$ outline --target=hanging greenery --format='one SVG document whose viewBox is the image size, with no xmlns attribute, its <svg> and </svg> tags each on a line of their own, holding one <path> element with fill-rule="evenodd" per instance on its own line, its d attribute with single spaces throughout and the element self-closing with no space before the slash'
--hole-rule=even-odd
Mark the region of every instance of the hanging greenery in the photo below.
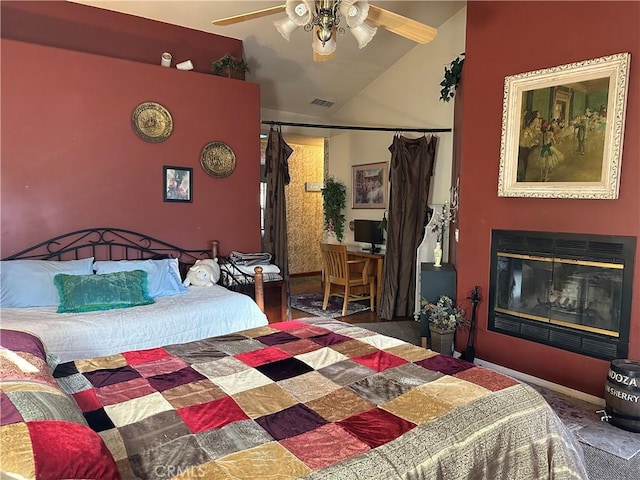
<svg viewBox="0 0 640 480">
<path fill-rule="evenodd" d="M 346 207 L 346 198 L 347 194 L 346 185 L 333 177 L 328 177 L 324 183 L 324 187 L 321 191 L 323 198 L 324 226 L 328 232 L 333 232 L 339 242 L 342 242 L 344 235 L 345 216 L 343 212 Z"/>
<path fill-rule="evenodd" d="M 449 102 L 454 96 L 461 79 L 465 53 L 464 52 L 451 62 L 450 66 L 444 68 L 444 80 L 439 84 L 443 87 L 440 92 L 440 101 Z"/>
</svg>

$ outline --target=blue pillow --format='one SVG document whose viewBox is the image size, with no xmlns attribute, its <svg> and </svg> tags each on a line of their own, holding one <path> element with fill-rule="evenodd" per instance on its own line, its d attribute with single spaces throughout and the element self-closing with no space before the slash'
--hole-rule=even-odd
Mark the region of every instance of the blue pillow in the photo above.
<svg viewBox="0 0 640 480">
<path fill-rule="evenodd" d="M 138 270 L 142 270 L 148 273 L 148 291 L 150 296 L 154 298 L 157 297 L 174 295 L 183 293 L 188 290 L 182 283 L 178 267 L 178 259 L 168 259 L 156 260 L 148 259 L 146 260 L 97 261 L 93 265 L 96 273 L 100 275 L 109 273 Z"/>
<path fill-rule="evenodd" d="M 5 307 L 31 307 L 56 306 L 61 302 L 53 280 L 56 274 L 89 275 L 93 273 L 93 256 L 85 259 L 65 261 L 33 260 L 8 260 L 0 262 L 0 306 Z"/>
<path fill-rule="evenodd" d="M 147 272 L 140 270 L 135 271 L 119 272 L 100 275 L 73 275 L 59 274 L 54 277 L 54 282 L 60 296 L 60 304 L 57 310 L 58 313 L 72 313 L 125 308 L 151 304 L 155 301 L 147 294 Z"/>
</svg>

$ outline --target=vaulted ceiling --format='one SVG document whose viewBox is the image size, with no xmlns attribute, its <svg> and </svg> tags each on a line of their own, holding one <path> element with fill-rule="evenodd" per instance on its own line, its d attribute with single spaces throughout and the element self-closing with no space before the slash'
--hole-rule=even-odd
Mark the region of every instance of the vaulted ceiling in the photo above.
<svg viewBox="0 0 640 480">
<path fill-rule="evenodd" d="M 332 61 L 313 63 L 311 43 L 313 34 L 300 28 L 293 32 L 288 43 L 276 30 L 272 21 L 285 17 L 284 13 L 259 18 L 228 26 L 212 26 L 212 20 L 283 4 L 285 1 L 179 1 L 73 0 L 75 2 L 243 40 L 245 58 L 251 69 L 246 79 L 261 85 L 261 108 L 328 118 L 418 44 L 381 28 L 366 47 L 359 49 L 356 41 L 350 33 L 338 36 L 336 56 Z M 376 1 L 372 4 L 437 28 L 465 5 L 466 1 Z M 329 108 L 312 104 L 315 98 L 334 103 Z"/>
</svg>

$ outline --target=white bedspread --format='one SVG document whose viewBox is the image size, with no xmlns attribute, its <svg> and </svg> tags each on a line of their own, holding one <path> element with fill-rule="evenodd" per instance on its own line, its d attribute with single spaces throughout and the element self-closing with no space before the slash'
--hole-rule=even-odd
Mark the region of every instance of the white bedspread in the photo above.
<svg viewBox="0 0 640 480">
<path fill-rule="evenodd" d="M 40 337 L 49 352 L 58 356 L 61 362 L 114 354 L 125 351 L 152 348 L 170 344 L 187 342 L 261 326 L 268 324 L 267 318 L 250 297 L 215 285 L 211 287 L 189 287 L 188 292 L 180 295 L 155 298 L 155 304 L 130 308 L 91 312 L 57 314 L 56 307 L 0 308 L 0 322 L 2 326 L 30 332 Z"/>
</svg>

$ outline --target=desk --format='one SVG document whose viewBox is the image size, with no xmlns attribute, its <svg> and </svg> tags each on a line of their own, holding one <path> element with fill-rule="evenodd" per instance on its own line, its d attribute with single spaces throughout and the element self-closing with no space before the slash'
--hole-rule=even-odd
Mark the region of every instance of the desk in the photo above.
<svg viewBox="0 0 640 480">
<path fill-rule="evenodd" d="M 365 251 L 350 249 L 347 252 L 349 260 L 350 259 L 366 258 L 374 260 L 370 264 L 368 275 L 374 275 L 376 280 L 376 311 L 379 311 L 381 297 L 384 260 L 384 255 L 380 254 L 373 254 Z"/>
</svg>

